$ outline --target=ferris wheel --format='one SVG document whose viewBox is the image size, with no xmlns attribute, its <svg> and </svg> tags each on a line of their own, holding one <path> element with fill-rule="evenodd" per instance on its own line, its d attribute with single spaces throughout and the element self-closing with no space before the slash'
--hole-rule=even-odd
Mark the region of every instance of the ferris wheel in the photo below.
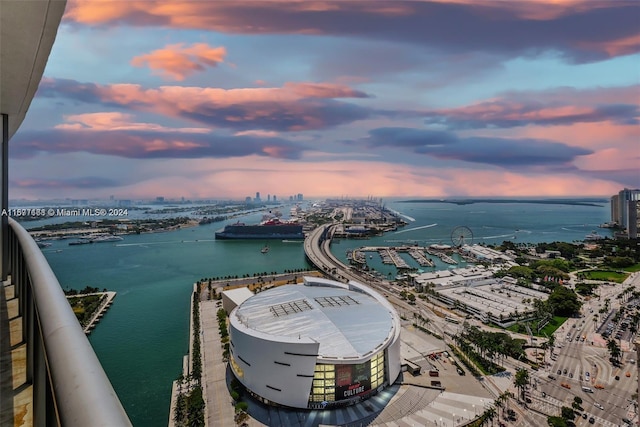
<svg viewBox="0 0 640 427">
<path fill-rule="evenodd" d="M 451 236 L 451 240 L 454 246 L 459 247 L 466 245 L 471 245 L 473 240 L 473 234 L 470 228 L 466 226 L 458 226 L 453 229 Z"/>
</svg>

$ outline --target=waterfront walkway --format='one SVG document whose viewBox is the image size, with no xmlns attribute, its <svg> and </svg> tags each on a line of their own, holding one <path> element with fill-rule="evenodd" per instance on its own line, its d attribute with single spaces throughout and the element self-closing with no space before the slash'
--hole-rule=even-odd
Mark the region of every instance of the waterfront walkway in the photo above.
<svg viewBox="0 0 640 427">
<path fill-rule="evenodd" d="M 106 296 L 101 302 L 99 309 L 95 310 L 90 320 L 83 329 L 85 334 L 89 334 L 97 324 L 103 316 L 107 309 L 111 306 L 112 302 L 116 295 L 116 292 L 110 291 L 105 292 L 100 292 L 96 294 Z M 82 294 L 83 295 L 73 295 L 73 297 L 82 297 L 95 294 Z"/>
<path fill-rule="evenodd" d="M 234 420 L 235 411 L 234 404 L 227 387 L 226 376 L 226 365 L 222 357 L 222 348 L 216 314 L 219 307 L 216 300 L 207 300 L 200 303 L 202 366 L 202 374 L 203 396 L 206 401 L 206 412 L 205 419 L 206 425 L 213 427 L 218 426 L 232 426 L 236 424 Z M 257 425 L 250 422 L 249 425 Z"/>
</svg>

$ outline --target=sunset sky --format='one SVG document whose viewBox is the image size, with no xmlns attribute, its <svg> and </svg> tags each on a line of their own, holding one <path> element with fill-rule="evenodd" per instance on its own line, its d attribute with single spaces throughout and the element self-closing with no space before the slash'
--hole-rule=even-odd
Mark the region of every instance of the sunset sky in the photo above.
<svg viewBox="0 0 640 427">
<path fill-rule="evenodd" d="M 259 192 L 284 198 L 301 192 L 307 197 L 340 196 L 506 197 L 549 196 L 610 196 L 625 187 L 640 188 L 640 2 L 542 0 L 533 2 L 454 0 L 422 1 L 131 1 L 69 0 L 41 85 L 23 124 L 10 143 L 10 194 L 12 198 L 61 198 L 226 197 L 240 199 Z"/>
</svg>

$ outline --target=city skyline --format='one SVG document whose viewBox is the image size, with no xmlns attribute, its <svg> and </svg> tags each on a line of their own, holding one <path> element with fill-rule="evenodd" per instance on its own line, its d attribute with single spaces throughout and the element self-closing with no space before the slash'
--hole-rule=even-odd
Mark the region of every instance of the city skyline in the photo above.
<svg viewBox="0 0 640 427">
<path fill-rule="evenodd" d="M 304 193 L 306 198 L 327 196 L 524 197 L 610 196 L 623 188 L 640 188 L 638 140 L 640 32 L 637 25 L 638 5 L 632 2 L 539 1 L 522 3 L 451 1 L 411 2 L 277 2 L 116 1 L 70 0 L 39 90 L 22 127 L 10 142 L 10 190 L 12 199 L 109 197 L 138 198 L 161 194 L 168 198 L 239 197 L 256 193 L 256 182 L 277 196 Z"/>
</svg>

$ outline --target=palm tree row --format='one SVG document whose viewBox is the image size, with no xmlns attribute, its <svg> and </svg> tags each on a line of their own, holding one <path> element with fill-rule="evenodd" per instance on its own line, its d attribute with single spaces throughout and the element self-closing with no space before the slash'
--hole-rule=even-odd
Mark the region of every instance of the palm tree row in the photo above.
<svg viewBox="0 0 640 427">
<path fill-rule="evenodd" d="M 478 327 L 470 325 L 466 322 L 463 324 L 464 330 L 459 337 L 458 342 L 465 341 L 471 344 L 479 355 L 486 360 L 493 360 L 498 356 L 502 356 L 502 363 L 504 362 L 504 358 L 508 356 L 515 358 L 520 358 L 524 353 L 523 346 L 523 340 L 517 339 L 513 339 L 509 334 L 502 332 L 489 332 L 481 330 Z"/>
</svg>

